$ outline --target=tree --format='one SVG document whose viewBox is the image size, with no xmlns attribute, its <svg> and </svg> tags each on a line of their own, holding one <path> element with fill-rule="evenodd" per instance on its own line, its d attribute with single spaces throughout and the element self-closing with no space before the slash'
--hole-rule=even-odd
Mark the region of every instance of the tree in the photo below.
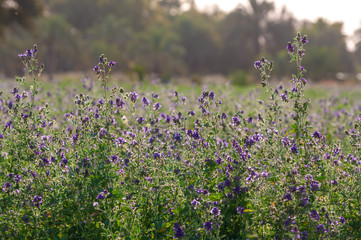
<svg viewBox="0 0 361 240">
<path fill-rule="evenodd" d="M 310 44 L 306 51 L 307 56 L 304 61 L 304 64 L 308 70 L 311 77 L 317 80 L 327 77 L 334 77 L 337 72 L 353 72 L 355 67 L 353 62 L 352 55 L 347 49 L 345 40 L 345 36 L 342 32 L 343 24 L 342 22 L 329 23 L 321 18 L 314 23 L 304 23 L 302 33 L 309 35 Z"/>
<path fill-rule="evenodd" d="M 26 28 L 33 28 L 33 18 L 41 14 L 43 10 L 43 6 L 41 0 L 0 0 L 0 35 L 4 35 L 5 30 L 9 25 L 13 23 L 17 23 Z"/>
<path fill-rule="evenodd" d="M 265 35 L 265 51 L 273 57 L 277 55 L 279 51 L 285 50 L 285 47 L 288 41 L 294 37 L 295 33 L 295 24 L 296 20 L 294 18 L 291 13 L 289 13 L 285 7 L 281 10 L 281 14 L 273 18 L 268 21 L 266 27 L 267 31 Z"/>
<path fill-rule="evenodd" d="M 261 51 L 261 43 L 260 45 L 261 40 L 266 34 L 267 30 L 267 26 L 268 16 L 271 11 L 274 10 L 274 5 L 272 2 L 255 0 L 249 0 L 250 5 L 251 7 L 251 11 L 249 14 L 249 26 L 252 30 L 251 32 L 250 30 L 250 35 L 254 44 L 254 51 L 256 55 L 260 53 Z"/>
<path fill-rule="evenodd" d="M 355 42 L 355 49 L 354 53 L 355 59 L 358 65 L 358 71 L 361 71 L 361 25 L 360 28 L 356 30 L 354 34 Z"/>
<path fill-rule="evenodd" d="M 185 50 L 183 61 L 187 66 L 190 73 L 205 73 L 213 71 L 217 68 L 217 59 L 219 55 L 220 47 L 221 46 L 219 37 L 216 30 L 216 24 L 212 21 L 211 17 L 205 14 L 201 14 L 192 10 L 179 15 L 175 20 L 174 25 L 175 32 L 180 36 L 180 42 Z"/>
<path fill-rule="evenodd" d="M 67 71 L 74 70 L 78 67 L 78 63 L 81 58 L 79 56 L 80 54 L 78 37 L 72 26 L 67 22 L 63 16 L 58 15 L 55 15 L 45 18 L 38 19 L 36 28 L 40 30 L 36 32 L 37 41 L 39 45 L 39 50 L 40 57 L 44 62 L 46 67 L 45 70 L 49 75 L 50 79 L 53 79 L 53 74 L 57 71 Z"/>
<path fill-rule="evenodd" d="M 237 8 L 231 12 L 220 22 L 219 27 L 219 34 L 222 40 L 222 58 L 221 65 L 223 73 L 228 73 L 240 69 L 247 70 L 251 65 L 248 59 L 254 59 L 255 55 L 253 48 L 253 43 L 250 34 L 251 29 L 249 28 L 248 19 L 249 21 L 248 14 L 244 8 Z"/>
</svg>

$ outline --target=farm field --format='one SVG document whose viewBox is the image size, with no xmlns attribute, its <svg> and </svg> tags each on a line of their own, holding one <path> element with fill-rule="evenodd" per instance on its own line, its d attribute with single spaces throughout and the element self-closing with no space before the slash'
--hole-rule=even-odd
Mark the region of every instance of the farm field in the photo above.
<svg viewBox="0 0 361 240">
<path fill-rule="evenodd" d="M 261 70 L 260 84 L 256 87 L 241 88 L 230 85 L 188 86 L 154 83 L 120 85 L 115 81 L 110 81 L 111 72 L 116 63 L 100 55 L 99 64 L 95 66 L 93 78 L 55 84 L 41 82 L 35 47 L 20 55 L 28 73 L 27 78 L 19 77 L 12 82 L 2 83 L 0 102 L 0 235 L 2 239 L 307 239 L 361 239 L 360 135 L 361 113 L 361 99 L 357 87 L 340 91 L 308 86 L 301 63 L 303 56 L 299 52 L 307 42 L 300 34 L 288 48 L 290 56 L 297 66 L 297 71 L 290 82 L 274 85 L 268 84 L 272 62 L 264 59 L 255 62 L 255 71 Z"/>
</svg>

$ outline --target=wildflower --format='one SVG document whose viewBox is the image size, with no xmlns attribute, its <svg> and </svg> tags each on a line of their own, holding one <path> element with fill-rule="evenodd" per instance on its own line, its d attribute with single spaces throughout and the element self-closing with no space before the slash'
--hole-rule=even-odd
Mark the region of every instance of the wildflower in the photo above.
<svg viewBox="0 0 361 240">
<path fill-rule="evenodd" d="M 159 110 L 161 106 L 159 103 L 160 102 L 158 102 L 154 104 L 153 109 L 155 110 Z"/>
<path fill-rule="evenodd" d="M 284 202 L 289 201 L 293 199 L 291 194 L 289 193 L 287 193 L 283 195 L 283 200 L 286 201 Z"/>
<path fill-rule="evenodd" d="M 14 178 L 17 184 L 20 180 L 21 182 L 21 176 L 17 174 L 14 176 Z"/>
<path fill-rule="evenodd" d="M 233 121 L 234 126 L 236 126 L 240 124 L 241 124 L 241 120 L 237 117 L 239 116 L 236 116 L 232 118 L 232 123 Z"/>
<path fill-rule="evenodd" d="M 289 54 L 294 52 L 294 46 L 289 42 L 288 41 L 287 48 Z"/>
<path fill-rule="evenodd" d="M 262 66 L 262 62 L 260 61 L 255 61 L 254 63 L 254 67 L 257 69 L 261 68 Z"/>
<path fill-rule="evenodd" d="M 148 105 L 150 105 L 150 103 L 148 99 L 144 97 L 143 98 L 142 100 L 143 106 Z"/>
<path fill-rule="evenodd" d="M 135 103 L 138 97 L 138 94 L 134 92 L 130 92 L 129 94 L 130 96 L 130 100 L 134 103 Z"/>
<path fill-rule="evenodd" d="M 237 208 L 237 213 L 240 215 L 244 213 L 244 208 L 240 206 L 238 207 Z"/>
<path fill-rule="evenodd" d="M 113 61 L 109 61 L 108 63 L 108 67 L 113 68 L 116 64 L 117 63 Z"/>
<path fill-rule="evenodd" d="M 191 204 L 194 209 L 198 209 L 197 208 L 200 204 L 200 202 L 195 199 L 191 202 Z"/>
<path fill-rule="evenodd" d="M 216 207 L 215 207 L 211 210 L 211 214 L 216 215 L 214 216 L 218 216 L 219 215 L 221 211 Z"/>
<path fill-rule="evenodd" d="M 317 226 L 317 232 L 323 233 L 326 232 L 326 229 L 324 225 L 322 224 L 321 224 Z"/>
<path fill-rule="evenodd" d="M 292 221 L 290 217 L 288 217 L 287 220 L 286 219 L 284 223 L 286 227 L 290 225 Z"/>
<path fill-rule="evenodd" d="M 203 224 L 204 228 L 207 232 L 211 232 L 213 229 L 212 222 L 206 221 L 208 222 L 206 222 Z"/>
<path fill-rule="evenodd" d="M 304 44 L 308 43 L 307 36 L 308 35 L 306 35 L 302 37 L 301 42 L 303 44 Z"/>
<path fill-rule="evenodd" d="M 176 222 L 175 224 L 174 222 L 174 226 L 173 230 L 175 231 L 174 238 L 180 238 L 184 237 L 184 231 L 182 230 L 180 225 Z"/>
<path fill-rule="evenodd" d="M 339 218 L 340 220 L 340 222 L 343 226 L 345 224 L 346 220 L 344 217 L 340 216 Z"/>
<path fill-rule="evenodd" d="M 300 200 L 300 206 L 305 207 L 307 206 L 305 205 L 308 205 L 310 201 L 310 197 L 308 195 L 307 197 Z"/>
<path fill-rule="evenodd" d="M 93 202 L 93 207 L 95 207 L 99 206 L 99 203 L 97 202 Z"/>
<path fill-rule="evenodd" d="M 99 132 L 99 136 L 101 140 L 105 135 L 109 134 L 108 133 L 107 130 L 105 128 L 101 128 Z"/>
<path fill-rule="evenodd" d="M 37 206 L 38 207 L 43 204 L 42 199 L 42 197 L 37 195 L 36 195 L 33 200 L 34 207 L 35 206 Z"/>
<path fill-rule="evenodd" d="M 312 137 L 320 139 L 322 136 L 318 131 L 315 131 L 312 135 Z"/>
<path fill-rule="evenodd" d="M 12 185 L 10 184 L 12 183 L 6 182 L 5 182 L 2 189 L 4 193 L 5 191 L 6 193 L 6 191 L 9 187 L 10 189 Z"/>
<path fill-rule="evenodd" d="M 299 151 L 298 153 L 298 148 L 296 144 L 293 144 L 291 148 L 291 150 L 294 154 L 298 155 Z"/>
<path fill-rule="evenodd" d="M 119 107 L 123 108 L 125 104 L 125 103 L 122 99 L 118 98 L 116 100 L 116 106 Z"/>
<path fill-rule="evenodd" d="M 137 121 L 139 124 L 143 124 L 145 121 L 143 117 L 139 117 L 137 120 Z"/>
<path fill-rule="evenodd" d="M 290 141 L 289 141 L 288 137 L 284 137 L 281 141 L 284 147 L 286 147 L 290 145 Z"/>
<path fill-rule="evenodd" d="M 212 101 L 214 99 L 215 95 L 215 94 L 212 90 L 209 94 L 209 97 Z"/>
<path fill-rule="evenodd" d="M 93 71 L 94 71 L 98 74 L 100 74 L 101 70 L 102 72 L 101 68 L 97 65 L 93 67 Z"/>
<path fill-rule="evenodd" d="M 97 197 L 95 198 L 99 200 L 105 199 L 105 195 L 104 197 L 103 193 L 99 193 Z"/>
<path fill-rule="evenodd" d="M 282 101 L 287 102 L 288 102 L 287 93 L 287 91 L 286 91 L 280 95 L 282 99 Z"/>
<path fill-rule="evenodd" d="M 317 221 L 321 220 L 320 219 L 320 217 L 318 211 L 314 210 L 309 213 L 309 214 L 312 220 Z"/>
<path fill-rule="evenodd" d="M 319 182 L 315 181 L 312 181 L 311 184 L 311 191 L 315 191 L 319 190 Z"/>
<path fill-rule="evenodd" d="M 301 234 L 301 240 L 307 240 L 308 239 L 308 235 L 309 235 L 307 231 L 303 231 Z"/>
<path fill-rule="evenodd" d="M 153 154 L 154 159 L 159 159 L 160 158 L 160 154 L 156 152 Z"/>
</svg>

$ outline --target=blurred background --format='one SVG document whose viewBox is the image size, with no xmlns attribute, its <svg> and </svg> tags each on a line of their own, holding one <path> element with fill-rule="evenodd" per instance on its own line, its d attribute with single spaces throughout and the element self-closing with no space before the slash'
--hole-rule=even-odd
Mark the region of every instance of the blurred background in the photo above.
<svg viewBox="0 0 361 240">
<path fill-rule="evenodd" d="M 298 31 L 308 35 L 309 43 L 306 47 L 306 56 L 303 64 L 308 71 L 306 76 L 314 82 L 331 81 L 344 81 L 361 82 L 361 15 L 355 11 L 361 7 L 361 2 L 348 0 L 340 1 L 319 1 L 252 0 L 100 0 L 0 0 L 0 78 L 10 78 L 23 73 L 23 67 L 17 55 L 38 44 L 40 62 L 45 63 L 45 72 L 49 80 L 61 73 L 79 73 L 86 76 L 98 61 L 99 55 L 103 53 L 110 59 L 118 62 L 115 71 L 131 78 L 139 80 L 158 78 L 165 82 L 186 79 L 192 82 L 202 81 L 204 76 L 214 76 L 231 80 L 233 84 L 246 85 L 256 81 L 253 63 L 262 56 L 272 59 L 275 63 L 274 77 L 278 79 L 288 78 L 295 69 L 294 65 L 290 64 L 286 48 L 287 42 L 292 40 Z"/>
</svg>

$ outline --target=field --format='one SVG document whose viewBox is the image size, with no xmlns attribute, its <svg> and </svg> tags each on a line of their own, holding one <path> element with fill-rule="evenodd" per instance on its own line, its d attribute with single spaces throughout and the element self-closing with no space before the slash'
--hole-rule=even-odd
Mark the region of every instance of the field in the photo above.
<svg viewBox="0 0 361 240">
<path fill-rule="evenodd" d="M 2 239 L 259 239 L 361 239 L 360 135 L 361 101 L 357 89 L 345 91 L 331 91 L 315 87 L 308 88 L 301 63 L 303 47 L 307 42 L 300 34 L 288 48 L 291 59 L 297 66 L 297 71 L 290 82 L 275 86 L 268 84 L 272 63 L 263 58 L 255 63 L 255 71 L 260 70 L 260 83 L 257 87 L 241 88 L 230 85 L 188 86 L 175 86 L 156 82 L 121 86 L 110 75 L 116 63 L 100 56 L 98 65 L 94 67 L 94 79 L 88 78 L 75 82 L 41 83 L 42 66 L 38 66 L 35 47 L 20 55 L 28 74 L 9 83 L 3 83 L 0 99 L 0 185 L 0 235 Z"/>
</svg>

